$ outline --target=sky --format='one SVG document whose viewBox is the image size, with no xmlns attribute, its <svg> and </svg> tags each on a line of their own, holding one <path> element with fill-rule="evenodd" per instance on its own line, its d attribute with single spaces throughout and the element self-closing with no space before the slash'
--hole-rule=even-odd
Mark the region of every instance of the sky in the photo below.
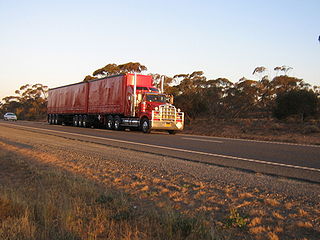
<svg viewBox="0 0 320 240">
<path fill-rule="evenodd" d="M 208 80 L 224 77 L 236 83 L 242 77 L 257 80 L 258 76 L 251 75 L 255 67 L 262 66 L 267 67 L 270 78 L 275 76 L 274 67 L 285 65 L 293 68 L 288 75 L 300 78 L 313 85 L 320 85 L 320 43 L 318 39 L 320 32 L 320 0 L 271 0 L 267 1 L 257 0 L 126 0 L 119 1 L 99 0 L 40 0 L 0 0 L 0 98 L 11 95 L 24 84 L 40 83 L 52 88 L 81 81 L 95 70 L 111 63 L 121 64 L 129 62 L 139 62 L 149 69 L 145 74 L 157 73 L 169 76 L 196 71 L 203 71 Z"/>
</svg>

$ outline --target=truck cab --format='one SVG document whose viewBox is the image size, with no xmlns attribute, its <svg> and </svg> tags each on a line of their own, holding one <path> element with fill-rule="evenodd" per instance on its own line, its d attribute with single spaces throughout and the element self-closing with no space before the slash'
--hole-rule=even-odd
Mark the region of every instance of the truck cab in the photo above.
<svg viewBox="0 0 320 240">
<path fill-rule="evenodd" d="M 146 92 L 138 94 L 138 102 L 137 115 L 141 120 L 140 122 L 141 126 L 140 126 L 143 132 L 148 132 L 153 129 L 158 130 L 167 130 L 170 134 L 174 134 L 177 131 L 183 130 L 184 117 L 184 113 L 179 109 L 172 105 L 173 101 L 173 97 L 169 95 L 163 94 L 156 92 Z"/>
</svg>

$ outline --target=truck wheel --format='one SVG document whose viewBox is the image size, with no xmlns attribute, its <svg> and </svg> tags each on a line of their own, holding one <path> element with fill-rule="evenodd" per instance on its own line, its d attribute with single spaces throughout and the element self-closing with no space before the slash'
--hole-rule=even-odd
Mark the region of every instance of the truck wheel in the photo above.
<svg viewBox="0 0 320 240">
<path fill-rule="evenodd" d="M 82 125 L 83 121 L 83 117 L 84 116 L 80 115 L 78 117 L 78 126 L 80 127 L 84 126 Z"/>
<path fill-rule="evenodd" d="M 118 131 L 122 130 L 122 128 L 120 124 L 121 124 L 121 118 L 117 115 L 116 117 L 115 115 L 114 122 L 114 130 Z"/>
<path fill-rule="evenodd" d="M 113 116 L 109 115 L 107 118 L 107 122 L 106 125 L 107 129 L 112 130 L 114 127 L 114 121 Z"/>
<path fill-rule="evenodd" d="M 73 126 L 77 127 L 78 125 L 78 116 L 76 115 L 74 116 L 73 117 Z"/>
<path fill-rule="evenodd" d="M 168 130 L 168 132 L 171 136 L 172 135 L 176 134 L 176 131 L 172 130 Z"/>
<path fill-rule="evenodd" d="M 54 120 L 54 124 L 57 125 L 58 125 L 58 115 L 56 113 Z"/>
<path fill-rule="evenodd" d="M 88 127 L 88 117 L 85 115 L 83 115 L 82 120 L 82 125 L 84 128 Z"/>
<path fill-rule="evenodd" d="M 141 123 L 141 128 L 144 134 L 145 133 L 150 133 L 151 129 L 150 131 L 150 126 L 149 119 L 145 118 L 144 118 Z"/>
</svg>

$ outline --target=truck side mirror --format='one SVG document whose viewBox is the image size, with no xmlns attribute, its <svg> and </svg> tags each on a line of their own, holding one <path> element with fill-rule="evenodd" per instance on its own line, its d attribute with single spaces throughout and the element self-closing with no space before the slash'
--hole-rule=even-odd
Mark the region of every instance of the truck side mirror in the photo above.
<svg viewBox="0 0 320 240">
<path fill-rule="evenodd" d="M 171 103 L 169 104 L 173 104 L 173 95 L 166 95 L 166 102 Z"/>
</svg>

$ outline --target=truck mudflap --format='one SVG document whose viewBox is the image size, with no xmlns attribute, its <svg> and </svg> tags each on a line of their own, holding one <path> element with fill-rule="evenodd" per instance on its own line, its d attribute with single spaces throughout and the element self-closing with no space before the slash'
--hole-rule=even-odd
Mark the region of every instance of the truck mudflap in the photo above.
<svg viewBox="0 0 320 240">
<path fill-rule="evenodd" d="M 152 111 L 152 117 L 150 122 L 151 124 L 150 128 L 152 129 L 159 130 L 174 130 L 179 131 L 183 130 L 184 126 L 184 113 L 177 110 L 173 105 L 169 104 L 163 104 L 165 105 L 160 105 L 158 109 Z"/>
</svg>

